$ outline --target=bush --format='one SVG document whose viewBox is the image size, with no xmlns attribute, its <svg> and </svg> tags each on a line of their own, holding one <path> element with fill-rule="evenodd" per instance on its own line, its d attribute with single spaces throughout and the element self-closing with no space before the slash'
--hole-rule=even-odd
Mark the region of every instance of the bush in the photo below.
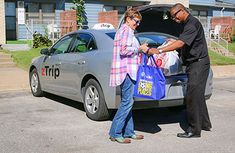
<svg viewBox="0 0 235 153">
<path fill-rule="evenodd" d="M 42 36 L 44 35 L 41 34 L 36 32 L 33 34 L 33 48 L 37 48 L 43 46 L 47 46 L 48 47 L 52 45 L 52 41 L 49 39 L 47 35 Z"/>
</svg>

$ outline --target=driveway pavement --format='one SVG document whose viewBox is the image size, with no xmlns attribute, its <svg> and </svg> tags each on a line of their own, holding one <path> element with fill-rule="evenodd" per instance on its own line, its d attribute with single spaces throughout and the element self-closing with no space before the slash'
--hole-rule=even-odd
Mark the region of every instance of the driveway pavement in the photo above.
<svg viewBox="0 0 235 153">
<path fill-rule="evenodd" d="M 0 68 L 0 92 L 5 92 L 19 90 L 29 90 L 28 72 L 17 67 L 11 67 L 7 68 Z"/>
<path fill-rule="evenodd" d="M 30 90 L 29 85 L 28 72 L 17 67 L 11 67 L 9 68 L 0 68 L 0 92 L 5 92 L 17 90 Z M 214 78 L 219 78 L 224 77 L 235 76 L 235 65 L 228 65 L 226 66 L 212 66 L 213 74 L 214 74 Z"/>
</svg>

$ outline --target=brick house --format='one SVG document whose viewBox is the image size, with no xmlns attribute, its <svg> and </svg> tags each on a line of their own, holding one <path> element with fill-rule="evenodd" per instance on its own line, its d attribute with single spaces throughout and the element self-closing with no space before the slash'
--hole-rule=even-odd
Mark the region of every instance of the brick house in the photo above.
<svg viewBox="0 0 235 153">
<path fill-rule="evenodd" d="M 50 26 L 51 24 L 56 25 L 49 29 L 68 32 L 66 31 L 73 30 L 74 25 L 72 20 L 71 15 L 65 17 L 62 12 L 70 10 L 73 5 L 71 0 L 39 0 L 0 0 L 0 27 L 1 25 L 0 33 L 2 36 L 0 39 L 0 44 L 5 42 L 5 40 L 27 39 L 35 31 L 44 34 L 46 27 Z M 194 16 L 198 17 L 203 24 L 206 30 L 210 27 L 210 18 L 213 16 L 220 16 L 222 11 L 224 16 L 228 15 L 230 16 L 234 16 L 235 8 L 235 4 L 234 0 L 206 0 L 208 1 L 200 0 L 134 0 L 120 0 L 116 1 L 112 0 L 101 0 L 97 1 L 93 0 L 85 0 L 85 12 L 86 22 L 82 24 L 84 24 L 86 28 L 92 28 L 96 23 L 103 22 L 111 22 L 117 28 L 118 21 L 129 6 L 136 6 L 150 4 L 175 4 L 176 2 L 180 2 L 191 9 Z M 110 21 L 109 17 L 114 19 Z M 59 20 L 63 19 L 63 23 Z M 52 28 L 57 26 L 57 29 Z M 116 13 L 116 16 L 112 15 Z"/>
</svg>

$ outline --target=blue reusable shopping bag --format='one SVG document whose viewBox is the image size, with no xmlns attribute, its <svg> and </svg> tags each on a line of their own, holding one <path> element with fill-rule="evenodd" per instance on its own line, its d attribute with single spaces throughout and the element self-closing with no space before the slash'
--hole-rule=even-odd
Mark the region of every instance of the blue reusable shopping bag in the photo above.
<svg viewBox="0 0 235 153">
<path fill-rule="evenodd" d="M 143 54 L 141 63 L 138 68 L 137 74 L 137 78 L 136 83 L 134 89 L 134 97 L 141 98 L 151 99 L 155 100 L 159 100 L 165 97 L 165 78 L 161 69 L 156 64 L 155 59 L 151 55 L 150 58 L 151 62 L 154 62 L 156 66 L 156 67 L 151 66 L 147 65 L 147 58 L 146 54 Z"/>
</svg>

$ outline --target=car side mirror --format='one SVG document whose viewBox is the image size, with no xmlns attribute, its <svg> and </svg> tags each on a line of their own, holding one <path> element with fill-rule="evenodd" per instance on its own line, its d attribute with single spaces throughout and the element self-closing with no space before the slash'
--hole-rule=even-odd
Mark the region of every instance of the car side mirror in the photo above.
<svg viewBox="0 0 235 153">
<path fill-rule="evenodd" d="M 45 48 L 41 49 L 40 53 L 44 55 L 49 55 L 49 53 L 50 53 L 48 48 Z"/>
</svg>

